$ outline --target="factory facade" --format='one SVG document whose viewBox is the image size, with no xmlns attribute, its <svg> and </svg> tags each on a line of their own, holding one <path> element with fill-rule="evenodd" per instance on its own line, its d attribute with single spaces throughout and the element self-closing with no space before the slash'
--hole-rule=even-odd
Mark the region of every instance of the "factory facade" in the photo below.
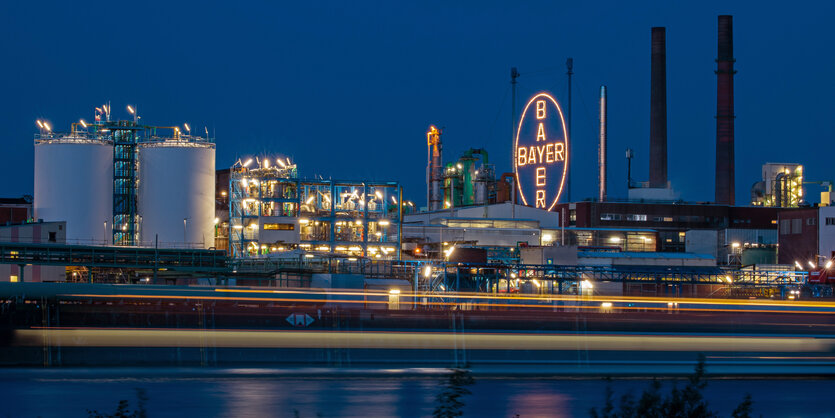
<svg viewBox="0 0 835 418">
<path fill-rule="evenodd" d="M 780 211 L 779 217 L 779 243 L 780 247 L 779 260 L 781 264 L 794 265 L 802 269 L 811 268 L 813 269 L 824 265 L 827 260 L 835 259 L 835 207 L 830 206 Z"/>
</svg>

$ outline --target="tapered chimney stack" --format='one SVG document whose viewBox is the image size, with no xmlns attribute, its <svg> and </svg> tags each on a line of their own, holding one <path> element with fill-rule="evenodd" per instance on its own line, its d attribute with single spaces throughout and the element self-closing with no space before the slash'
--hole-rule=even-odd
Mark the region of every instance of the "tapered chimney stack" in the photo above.
<svg viewBox="0 0 835 418">
<path fill-rule="evenodd" d="M 720 204 L 735 205 L 734 132 L 734 108 L 733 77 L 735 73 L 734 67 L 732 29 L 732 15 L 719 15 L 718 20 L 718 34 L 717 85 L 716 146 L 715 203 Z"/>
<path fill-rule="evenodd" d="M 653 188 L 666 188 L 668 184 L 667 173 L 667 117 L 666 94 L 666 62 L 665 27 L 653 27 L 651 41 L 651 94 L 650 139 L 649 184 Z"/>
</svg>

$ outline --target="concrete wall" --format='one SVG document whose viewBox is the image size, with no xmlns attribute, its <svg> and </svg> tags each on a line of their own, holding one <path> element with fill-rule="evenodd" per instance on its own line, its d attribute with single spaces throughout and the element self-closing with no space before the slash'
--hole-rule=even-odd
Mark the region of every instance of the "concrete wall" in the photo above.
<svg viewBox="0 0 835 418">
<path fill-rule="evenodd" d="M 690 230 L 686 232 L 685 241 L 685 251 L 689 253 L 706 254 L 711 255 L 715 258 L 719 256 L 719 251 L 718 247 L 719 243 L 719 233 L 715 230 Z"/>
<path fill-rule="evenodd" d="M 445 210 L 433 212 L 406 215 L 404 218 L 404 223 L 438 224 L 440 219 L 457 217 L 462 218 L 485 218 L 531 220 L 535 220 L 540 222 L 540 226 L 544 228 L 554 228 L 558 227 L 559 212 L 551 212 L 522 205 L 515 205 L 515 212 L 510 202 L 503 203 L 484 206 L 476 206 L 456 208 L 452 210 Z"/>
<path fill-rule="evenodd" d="M 417 238 L 430 242 L 473 242 L 481 246 L 516 246 L 518 242 L 523 242 L 529 245 L 540 245 L 540 229 L 515 229 L 493 228 L 468 228 L 448 227 L 433 225 L 428 226 L 418 225 L 403 225 L 403 239 Z"/>
<path fill-rule="evenodd" d="M 520 249 L 520 263 L 522 264 L 539 265 L 544 264 L 543 259 L 544 261 L 543 255 L 544 247 L 524 247 Z"/>
<path fill-rule="evenodd" d="M 680 193 L 670 188 L 630 188 L 628 191 L 628 199 L 636 201 L 675 201 L 680 199 Z"/>
<path fill-rule="evenodd" d="M 578 250 L 577 246 L 548 246 L 540 247 L 537 246 L 533 247 L 526 247 L 520 248 L 520 264 L 544 265 L 549 264 L 567 266 L 574 266 L 578 265 Z"/>
<path fill-rule="evenodd" d="M 676 266 L 699 267 L 716 267 L 716 259 L 707 255 L 701 256 L 697 256 L 693 254 L 681 253 L 613 253 L 610 257 L 605 253 L 601 253 L 591 254 L 587 252 L 579 254 L 579 261 L 581 265 L 627 266 Z M 659 255 L 657 257 L 649 256 L 655 254 Z"/>
</svg>

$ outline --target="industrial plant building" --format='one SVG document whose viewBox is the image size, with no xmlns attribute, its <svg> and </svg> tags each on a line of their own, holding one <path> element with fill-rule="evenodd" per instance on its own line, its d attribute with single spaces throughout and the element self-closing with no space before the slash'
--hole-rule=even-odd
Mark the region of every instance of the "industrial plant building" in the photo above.
<svg viewBox="0 0 835 418">
<path fill-rule="evenodd" d="M 264 157 L 237 162 L 229 171 L 219 171 L 219 177 L 229 175 L 228 190 L 221 190 L 221 197 L 228 197 L 228 219 L 221 219 L 225 211 L 221 209 L 217 220 L 219 224 L 227 226 L 230 253 L 233 257 L 278 256 L 296 250 L 304 252 L 329 253 L 346 257 L 368 257 L 380 259 L 398 259 L 400 255 L 400 229 L 405 203 L 402 196 L 402 187 L 396 182 L 317 180 L 299 179 L 296 165 L 288 159 Z"/>
</svg>

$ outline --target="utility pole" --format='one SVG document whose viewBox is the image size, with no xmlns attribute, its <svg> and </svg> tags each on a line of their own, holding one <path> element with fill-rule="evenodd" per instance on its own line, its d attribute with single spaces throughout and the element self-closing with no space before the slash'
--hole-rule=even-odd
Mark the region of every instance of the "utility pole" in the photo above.
<svg viewBox="0 0 835 418">
<path fill-rule="evenodd" d="M 515 220 L 515 214 L 516 192 L 518 176 L 516 169 L 516 103 L 517 79 L 520 75 L 516 67 L 511 67 L 511 74 L 512 96 L 512 107 L 511 111 L 512 123 L 512 134 L 511 138 L 512 154 L 511 168 L 513 175 L 513 184 L 511 196 L 511 218 Z"/>
<path fill-rule="evenodd" d="M 567 129 L 568 137 L 566 141 L 572 140 L 571 134 L 572 120 L 572 75 L 574 74 L 573 69 L 573 58 L 569 57 L 566 62 L 568 83 L 568 104 L 567 108 L 568 118 Z M 572 165 L 570 161 L 571 149 L 570 146 L 565 156 L 568 167 L 567 174 L 567 186 L 566 190 L 567 198 L 567 202 L 571 203 L 571 182 L 572 178 L 571 173 Z"/>
</svg>

